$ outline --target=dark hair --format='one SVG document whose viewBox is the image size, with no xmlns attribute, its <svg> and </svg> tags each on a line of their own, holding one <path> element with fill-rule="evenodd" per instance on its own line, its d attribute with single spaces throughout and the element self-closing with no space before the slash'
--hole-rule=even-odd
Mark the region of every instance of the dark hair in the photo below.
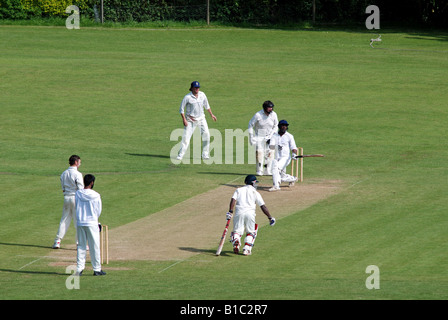
<svg viewBox="0 0 448 320">
<path fill-rule="evenodd" d="M 274 108 L 274 106 L 273 102 L 272 102 L 269 100 L 268 100 L 264 102 L 262 106 L 264 110 L 265 109 L 266 110 L 268 108 Z"/>
<path fill-rule="evenodd" d="M 76 161 L 77 161 L 81 158 L 77 155 L 72 155 L 71 157 L 70 155 L 69 162 L 70 166 L 74 165 Z"/>
<path fill-rule="evenodd" d="M 93 182 L 95 182 L 95 176 L 91 174 L 86 174 L 84 177 L 84 186 L 88 186 L 89 185 Z"/>
</svg>

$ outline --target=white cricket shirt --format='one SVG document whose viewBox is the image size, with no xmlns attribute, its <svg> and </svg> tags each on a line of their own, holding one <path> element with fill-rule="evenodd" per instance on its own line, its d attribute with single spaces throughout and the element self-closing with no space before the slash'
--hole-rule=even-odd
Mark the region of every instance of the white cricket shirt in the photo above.
<svg viewBox="0 0 448 320">
<path fill-rule="evenodd" d="M 74 196 L 77 190 L 83 189 L 84 187 L 83 179 L 82 174 L 78 171 L 77 167 L 74 167 L 70 166 L 69 168 L 62 173 L 60 177 L 62 190 L 63 190 L 64 196 Z"/>
<path fill-rule="evenodd" d="M 188 121 L 190 115 L 192 117 L 196 120 L 200 120 L 205 117 L 204 110 L 210 109 L 210 104 L 209 106 L 208 100 L 205 94 L 200 90 L 197 97 L 191 92 L 186 95 L 183 99 L 181 103 L 179 111 L 181 114 L 184 113 Z"/>
<path fill-rule="evenodd" d="M 249 122 L 248 129 L 249 134 L 253 134 L 254 129 L 255 130 L 255 134 L 260 137 L 265 137 L 266 139 L 270 139 L 277 129 L 278 123 L 278 119 L 277 114 L 273 111 L 268 115 L 265 114 L 264 110 L 260 110 L 255 114 Z"/>
<path fill-rule="evenodd" d="M 286 132 L 281 136 L 280 136 L 277 131 L 272 137 L 270 141 L 270 146 L 275 146 L 276 152 L 276 159 L 279 159 L 285 157 L 290 157 L 291 151 L 297 148 L 293 135 L 288 132 Z"/>
<path fill-rule="evenodd" d="M 261 206 L 265 204 L 263 199 L 259 192 L 251 185 L 246 185 L 239 188 L 233 194 L 232 198 L 236 200 L 235 214 L 250 211 L 255 215 L 256 205 Z"/>
<path fill-rule="evenodd" d="M 98 220 L 101 214 L 102 209 L 102 205 L 101 198 L 99 193 L 91 189 L 83 189 L 77 191 L 75 196 L 76 208 L 76 220 L 78 226 L 98 226 Z"/>
</svg>

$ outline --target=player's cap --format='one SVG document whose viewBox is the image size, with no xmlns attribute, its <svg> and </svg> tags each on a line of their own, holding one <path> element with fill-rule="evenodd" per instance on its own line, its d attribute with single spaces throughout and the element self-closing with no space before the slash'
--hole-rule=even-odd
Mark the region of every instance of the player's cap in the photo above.
<svg viewBox="0 0 448 320">
<path fill-rule="evenodd" d="M 289 123 L 285 120 L 280 120 L 278 124 L 278 128 L 279 127 L 283 125 L 289 126 Z"/>
<path fill-rule="evenodd" d="M 193 88 L 200 88 L 200 83 L 198 81 L 194 81 L 191 83 L 190 90 Z"/>
<path fill-rule="evenodd" d="M 259 182 L 256 177 L 255 175 L 248 175 L 245 179 L 245 184 L 248 185 L 253 185 L 255 181 L 256 184 L 257 183 Z"/>
</svg>

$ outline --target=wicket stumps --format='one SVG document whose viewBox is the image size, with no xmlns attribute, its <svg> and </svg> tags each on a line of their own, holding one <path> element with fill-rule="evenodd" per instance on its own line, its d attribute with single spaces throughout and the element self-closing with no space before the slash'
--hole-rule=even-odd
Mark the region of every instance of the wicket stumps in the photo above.
<svg viewBox="0 0 448 320">
<path fill-rule="evenodd" d="M 293 160 L 291 162 L 291 175 L 293 176 L 298 177 L 298 181 L 303 182 L 303 158 L 299 158 L 301 159 Z M 299 155 L 303 156 L 303 149 L 302 147 L 298 147 Z M 300 163 L 300 174 L 299 171 L 299 161 Z M 295 164 L 294 162 L 295 160 Z M 295 167 L 295 171 L 294 169 Z"/>
<path fill-rule="evenodd" d="M 109 251 L 108 226 L 103 224 L 100 230 L 100 246 L 101 264 L 105 263 L 104 262 L 105 259 L 107 265 L 108 263 L 109 265 Z"/>
</svg>

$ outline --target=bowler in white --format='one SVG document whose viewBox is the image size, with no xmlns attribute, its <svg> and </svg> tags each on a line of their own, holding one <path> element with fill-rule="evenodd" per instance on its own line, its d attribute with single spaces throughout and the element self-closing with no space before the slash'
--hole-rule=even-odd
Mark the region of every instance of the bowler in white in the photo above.
<svg viewBox="0 0 448 320">
<path fill-rule="evenodd" d="M 62 215 L 56 237 L 53 245 L 53 249 L 59 249 L 61 245 L 61 242 L 69 228 L 72 218 L 76 229 L 75 209 L 75 195 L 76 191 L 84 188 L 83 179 L 83 175 L 77 170 L 81 164 L 81 158 L 77 155 L 72 155 L 69 159 L 69 168 L 61 174 L 60 179 L 62 190 L 64 197 L 63 210 Z"/>
</svg>

